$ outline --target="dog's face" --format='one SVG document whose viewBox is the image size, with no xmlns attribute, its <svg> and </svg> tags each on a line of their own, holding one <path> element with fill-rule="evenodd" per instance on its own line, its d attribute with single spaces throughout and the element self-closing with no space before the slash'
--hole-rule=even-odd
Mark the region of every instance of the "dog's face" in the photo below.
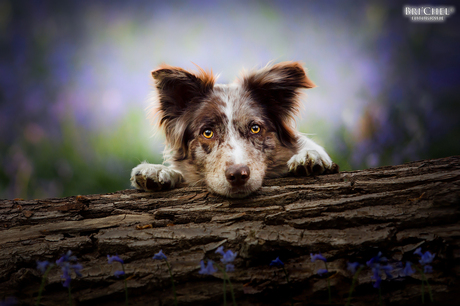
<svg viewBox="0 0 460 306">
<path fill-rule="evenodd" d="M 228 85 L 214 85 L 214 76 L 203 71 L 199 74 L 194 74 L 179 68 L 164 66 L 152 72 L 156 84 L 158 96 L 158 110 L 160 121 L 166 132 L 166 140 L 172 152 L 171 161 L 183 175 L 187 184 L 205 183 L 212 192 L 229 197 L 243 197 L 260 188 L 267 172 L 281 166 L 281 161 L 286 167 L 284 155 L 289 156 L 296 151 L 297 142 L 295 134 L 291 127 L 292 116 L 297 112 L 298 106 L 297 96 L 301 88 L 310 88 L 315 86 L 306 76 L 301 64 L 289 62 L 275 65 L 247 74 L 238 82 Z"/>
</svg>

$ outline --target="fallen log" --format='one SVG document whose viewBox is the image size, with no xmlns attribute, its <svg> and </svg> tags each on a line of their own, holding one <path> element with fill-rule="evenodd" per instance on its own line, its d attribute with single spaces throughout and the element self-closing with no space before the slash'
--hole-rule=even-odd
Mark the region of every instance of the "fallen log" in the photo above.
<svg viewBox="0 0 460 306">
<path fill-rule="evenodd" d="M 353 276 L 347 269 L 347 262 L 358 262 L 366 266 L 358 276 L 351 305 L 378 304 L 378 289 L 374 288 L 373 272 L 364 264 L 380 251 L 392 267 L 392 279 L 384 276 L 380 287 L 382 303 L 386 305 L 420 305 L 422 274 L 403 276 L 401 265 L 407 261 L 417 264 L 420 257 L 412 253 L 419 247 L 436 255 L 432 263 L 433 273 L 426 274 L 436 305 L 457 305 L 460 300 L 460 156 L 446 158 L 420 161 L 400 165 L 312 177 L 295 177 L 267 180 L 258 192 L 245 199 L 229 199 L 211 194 L 204 188 L 183 186 L 173 190 L 153 193 L 125 190 L 113 193 L 33 200 L 0 200 L 0 298 L 15 296 L 21 305 L 34 305 L 38 295 L 42 274 L 36 268 L 36 261 L 55 261 L 70 249 L 82 265 L 81 277 L 72 276 L 71 286 L 74 305 L 124 305 L 124 283 L 112 274 L 122 268 L 118 263 L 108 264 L 107 255 L 117 255 L 124 260 L 130 305 L 174 305 L 170 278 L 166 262 L 151 258 L 162 249 L 171 266 L 179 305 L 220 305 L 223 301 L 223 272 L 210 275 L 199 274 L 201 260 L 211 260 L 220 264 L 220 255 L 214 252 L 220 245 L 239 253 L 234 262 L 235 272 L 228 272 L 238 305 L 328 304 L 328 281 L 331 288 L 332 304 L 345 305 Z M 67 305 L 69 292 L 62 285 L 61 270 L 55 267 L 49 274 L 41 301 L 41 305 Z M 326 257 L 329 272 L 321 277 L 315 271 L 324 267 L 322 262 L 311 262 L 309 253 L 321 253 Z M 282 267 L 270 266 L 271 261 L 278 257 L 283 261 L 289 277 L 287 281 Z M 232 302 L 228 291 L 227 301 Z"/>
</svg>

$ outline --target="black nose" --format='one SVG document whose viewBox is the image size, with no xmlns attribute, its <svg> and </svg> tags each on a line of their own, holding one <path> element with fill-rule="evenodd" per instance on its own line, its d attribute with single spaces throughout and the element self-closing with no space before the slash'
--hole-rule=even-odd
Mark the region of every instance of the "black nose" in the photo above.
<svg viewBox="0 0 460 306">
<path fill-rule="evenodd" d="M 250 170 L 247 166 L 239 164 L 235 164 L 237 165 L 232 165 L 227 168 L 225 172 L 226 177 L 228 181 L 229 182 L 230 182 L 232 186 L 241 186 L 245 184 L 248 180 L 250 176 Z"/>
</svg>

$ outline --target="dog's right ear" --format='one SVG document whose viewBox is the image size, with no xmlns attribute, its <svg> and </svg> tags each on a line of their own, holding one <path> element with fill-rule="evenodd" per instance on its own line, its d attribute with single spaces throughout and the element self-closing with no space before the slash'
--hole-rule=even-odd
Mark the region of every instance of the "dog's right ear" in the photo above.
<svg viewBox="0 0 460 306">
<path fill-rule="evenodd" d="M 167 65 L 163 65 L 151 72 L 154 79 L 158 97 L 158 110 L 160 113 L 160 126 L 169 120 L 174 119 L 184 114 L 185 109 L 195 102 L 199 98 L 205 95 L 214 87 L 215 78 L 211 72 L 207 72 L 200 68 L 198 74 L 192 73 L 180 68 Z"/>
<path fill-rule="evenodd" d="M 204 96 L 212 90 L 216 79 L 211 72 L 207 72 L 200 68 L 198 73 L 189 72 L 181 68 L 166 65 L 162 65 L 157 69 L 152 71 L 151 73 L 155 81 L 156 93 L 155 102 L 151 109 L 151 118 L 154 122 L 154 116 L 158 118 L 160 127 L 163 127 L 165 131 L 167 144 L 183 158 L 187 155 L 187 143 L 190 132 L 187 128 L 189 124 L 188 121 L 187 110 L 191 108 L 194 104 L 199 103 Z"/>
</svg>

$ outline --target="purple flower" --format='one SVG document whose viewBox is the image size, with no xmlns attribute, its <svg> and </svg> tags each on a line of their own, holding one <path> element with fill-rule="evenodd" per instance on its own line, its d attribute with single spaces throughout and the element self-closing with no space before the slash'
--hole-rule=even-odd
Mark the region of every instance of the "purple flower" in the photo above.
<svg viewBox="0 0 460 306">
<path fill-rule="evenodd" d="M 432 262 L 435 256 L 435 254 L 431 254 L 428 250 L 422 257 L 420 261 L 419 262 L 423 265 L 427 264 Z"/>
<path fill-rule="evenodd" d="M 224 248 L 225 247 L 221 246 L 220 247 L 219 246 L 215 252 L 216 253 L 221 254 L 223 257 L 225 253 L 224 252 Z"/>
<path fill-rule="evenodd" d="M 382 281 L 381 277 L 377 275 L 375 278 L 375 273 L 373 277 L 370 277 L 375 280 L 373 287 L 376 288 L 380 288 L 381 281 Z"/>
<path fill-rule="evenodd" d="M 56 261 L 56 264 L 60 265 L 65 262 L 76 261 L 77 259 L 77 257 L 73 255 L 71 250 L 68 251 L 68 252 Z"/>
<path fill-rule="evenodd" d="M 222 263 L 226 264 L 234 261 L 237 255 L 237 251 L 236 253 L 233 253 L 231 250 L 227 250 L 223 256 L 223 258 L 221 260 Z"/>
<path fill-rule="evenodd" d="M 347 264 L 347 270 L 351 272 L 353 274 L 355 274 L 357 269 L 360 265 L 358 262 L 350 263 L 349 261 Z"/>
<path fill-rule="evenodd" d="M 205 264 L 203 260 L 201 260 L 200 263 L 201 268 L 198 274 L 211 275 L 216 272 L 217 272 L 217 268 L 216 270 L 213 266 L 213 262 L 210 260 L 208 260 L 207 265 L 206 267 Z"/>
<path fill-rule="evenodd" d="M 61 277 L 62 278 L 64 279 L 63 286 L 63 287 L 68 288 L 70 285 L 71 280 L 70 271 L 71 271 L 70 264 L 67 263 L 62 266 L 62 271 L 63 273 Z"/>
<path fill-rule="evenodd" d="M 40 272 L 44 274 L 47 268 L 50 264 L 48 261 L 37 261 L 37 268 Z"/>
<path fill-rule="evenodd" d="M 64 286 L 62 287 L 68 288 L 70 286 L 71 278 L 68 274 L 65 277 L 63 274 L 62 278 L 66 279 L 65 280 L 62 285 Z"/>
<path fill-rule="evenodd" d="M 124 261 L 119 257 L 117 256 L 119 255 L 115 255 L 113 256 L 107 255 L 109 265 L 110 264 L 114 263 L 112 262 L 114 261 L 118 262 L 122 264 L 124 264 Z"/>
<path fill-rule="evenodd" d="M 80 272 L 82 268 L 82 265 L 77 263 L 76 264 L 72 264 L 69 262 L 73 261 L 77 261 L 77 257 L 72 255 L 72 252 L 69 250 L 68 252 L 56 261 L 56 265 L 57 263 L 61 268 L 63 273 L 61 277 L 65 280 L 63 284 L 64 287 L 69 287 L 70 285 L 71 280 L 71 276 L 70 273 L 73 269 L 77 276 L 81 277 L 82 276 Z"/>
<path fill-rule="evenodd" d="M 110 264 L 112 264 L 114 262 L 118 262 L 122 265 L 123 271 L 124 269 L 124 261 L 117 255 L 112 256 L 108 255 L 107 256 L 109 265 Z M 114 272 L 114 277 L 115 275 L 118 279 L 120 275 L 125 275 L 125 272 L 120 270 L 118 270 Z"/>
<path fill-rule="evenodd" d="M 284 264 L 279 258 L 278 256 L 275 260 L 272 260 L 271 264 L 270 262 L 270 266 L 283 266 L 284 268 Z"/>
<path fill-rule="evenodd" d="M 156 260 L 167 260 L 167 257 L 166 256 L 162 251 L 161 249 L 158 253 L 154 254 L 153 259 Z"/>
<path fill-rule="evenodd" d="M 425 265 L 424 268 L 424 273 L 432 273 L 433 269 L 432 270 L 432 266 L 428 265 Z"/>
<path fill-rule="evenodd" d="M 386 264 L 388 265 L 381 265 L 388 260 L 384 257 L 382 257 L 382 253 L 380 251 L 377 255 L 366 262 L 366 265 L 372 269 L 373 275 L 371 279 L 375 280 L 374 287 L 375 288 L 379 288 L 381 283 L 381 276 L 382 272 L 386 274 L 387 278 L 392 278 L 392 276 L 390 273 L 393 269 L 392 265 Z"/>
<path fill-rule="evenodd" d="M 435 257 L 435 254 L 432 254 L 428 251 L 424 253 L 422 253 L 421 248 L 420 246 L 419 249 L 418 247 L 414 253 L 416 255 L 418 255 L 422 258 L 419 260 L 420 264 L 425 265 L 432 262 Z"/>
<path fill-rule="evenodd" d="M 83 268 L 81 264 L 77 263 L 78 264 L 72 265 L 69 267 L 74 270 L 74 271 L 78 277 L 82 277 L 82 274 L 80 272 L 82 268 Z"/>
<path fill-rule="evenodd" d="M 416 249 L 413 254 L 418 255 L 421 257 L 423 256 L 423 253 L 421 251 L 421 247 L 420 247 Z"/>
<path fill-rule="evenodd" d="M 415 273 L 416 272 L 412 269 L 411 264 L 411 262 L 406 262 L 406 265 L 404 269 L 403 270 L 403 275 L 408 276 L 409 276 Z"/>
<path fill-rule="evenodd" d="M 233 272 L 235 267 L 234 266 L 233 264 L 227 264 L 226 267 L 226 272 Z"/>
<path fill-rule="evenodd" d="M 318 275 L 322 276 L 324 274 L 328 273 L 328 270 L 326 269 L 319 269 L 317 272 Z"/>
<path fill-rule="evenodd" d="M 387 258 L 383 257 L 381 252 L 380 252 L 376 255 L 378 256 L 372 257 L 368 262 L 367 260 L 366 265 L 370 267 L 374 264 L 377 263 L 386 262 L 387 260 Z"/>
<path fill-rule="evenodd" d="M 380 267 L 381 271 L 382 271 L 386 274 L 387 278 L 393 278 L 393 277 L 390 272 L 392 272 L 393 268 L 390 264 L 386 264 L 388 265 L 382 266 Z"/>
<path fill-rule="evenodd" d="M 317 254 L 314 254 L 310 253 L 311 258 L 311 262 L 315 262 L 316 260 L 320 260 L 324 262 L 328 261 L 327 260 L 323 255 L 322 257 L 321 253 Z"/>
<path fill-rule="evenodd" d="M 116 276 L 118 278 L 123 275 L 125 275 L 125 272 L 120 270 L 118 270 L 114 272 L 114 276 Z"/>
<path fill-rule="evenodd" d="M 424 266 L 424 273 L 431 273 L 433 270 L 431 265 L 427 265 L 432 262 L 435 257 L 435 254 L 431 254 L 428 250 L 424 253 L 422 253 L 421 248 L 417 248 L 415 252 L 414 253 L 415 255 L 419 255 L 421 258 L 419 261 L 420 264 Z"/>
<path fill-rule="evenodd" d="M 219 246 L 215 252 L 221 255 L 222 255 L 221 262 L 226 265 L 226 272 L 230 272 L 234 271 L 234 265 L 229 263 L 234 261 L 237 255 L 237 252 L 233 253 L 231 250 L 227 250 L 225 253 L 223 246 Z"/>
<path fill-rule="evenodd" d="M 380 286 L 381 280 L 382 280 L 380 276 L 380 270 L 377 268 L 373 268 L 372 270 L 373 274 L 371 278 L 371 279 L 375 280 L 374 287 L 375 288 L 379 288 Z"/>
<path fill-rule="evenodd" d="M 435 254 L 432 254 L 428 251 L 424 253 L 421 258 L 419 262 L 421 263 L 419 264 L 425 265 L 432 262 L 435 256 Z"/>
</svg>

